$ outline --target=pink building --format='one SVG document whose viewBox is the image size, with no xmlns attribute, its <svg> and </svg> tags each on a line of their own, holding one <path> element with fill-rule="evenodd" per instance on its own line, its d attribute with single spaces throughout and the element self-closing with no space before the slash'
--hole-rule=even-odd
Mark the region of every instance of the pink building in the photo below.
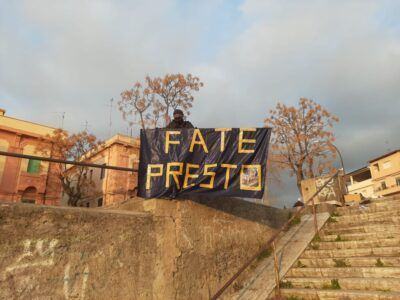
<svg viewBox="0 0 400 300">
<path fill-rule="evenodd" d="M 22 202 L 39 204 L 58 205 L 61 197 L 61 186 L 59 181 L 55 176 L 51 169 L 53 166 L 47 162 L 29 159 L 24 159 L 2 156 L 0 154 L 0 201 Z M 4 109 L 0 109 L 0 150 L 4 151 L 41 156 L 36 150 L 39 138 L 43 138 L 48 134 L 52 134 L 54 128 L 6 116 Z"/>
</svg>

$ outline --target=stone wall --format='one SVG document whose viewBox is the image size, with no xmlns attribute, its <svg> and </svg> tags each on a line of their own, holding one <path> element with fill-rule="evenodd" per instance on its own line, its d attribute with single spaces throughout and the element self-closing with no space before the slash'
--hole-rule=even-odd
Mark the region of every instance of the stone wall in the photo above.
<svg viewBox="0 0 400 300">
<path fill-rule="evenodd" d="M 98 209 L 42 207 L 20 204 L 0 205 L 0 299 L 27 298 L 78 299 L 207 299 L 252 255 L 258 250 L 287 217 L 287 212 L 235 199 L 213 200 L 181 200 L 175 201 L 154 199 L 150 200 L 131 200 L 110 210 Z"/>
</svg>

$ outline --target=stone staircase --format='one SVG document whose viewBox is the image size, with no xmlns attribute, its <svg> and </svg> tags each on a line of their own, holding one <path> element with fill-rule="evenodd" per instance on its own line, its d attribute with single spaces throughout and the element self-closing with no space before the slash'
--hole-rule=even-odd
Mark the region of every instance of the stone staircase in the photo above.
<svg viewBox="0 0 400 300">
<path fill-rule="evenodd" d="M 374 200 L 369 204 L 359 207 L 347 207 L 339 208 L 328 220 L 322 229 L 319 237 L 315 237 L 308 247 L 286 274 L 281 283 L 281 295 L 289 300 L 312 299 L 400 299 L 400 197 L 393 197 Z"/>
</svg>

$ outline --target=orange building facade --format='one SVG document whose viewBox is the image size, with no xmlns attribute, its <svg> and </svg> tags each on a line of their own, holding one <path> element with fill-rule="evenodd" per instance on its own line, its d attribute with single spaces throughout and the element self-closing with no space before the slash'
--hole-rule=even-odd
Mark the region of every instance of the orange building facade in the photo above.
<svg viewBox="0 0 400 300">
<path fill-rule="evenodd" d="M 93 183 L 93 187 L 90 193 L 79 202 L 78 206 L 89 207 L 93 207 L 106 206 L 123 201 L 131 197 L 135 196 L 137 192 L 138 176 L 137 172 L 133 172 L 96 168 L 88 168 L 87 175 Z M 137 169 L 139 162 L 139 157 L 140 143 L 139 139 L 128 136 L 118 134 L 105 141 L 102 148 L 96 152 L 88 153 L 85 158 L 85 161 L 99 165 L 105 165 L 123 167 Z M 68 195 L 63 194 L 62 205 L 67 205 L 68 201 Z M 71 166 L 69 170 L 72 177 L 76 170 L 76 166 Z"/>
<path fill-rule="evenodd" d="M 59 205 L 61 197 L 61 185 L 59 181 L 55 176 L 51 169 L 53 166 L 47 162 L 10 157 L 0 156 L 0 201 L 19 202 L 52 205 Z M 0 109 L 0 150 L 10 152 L 41 156 L 40 154 L 36 153 L 36 149 L 39 139 L 43 138 L 48 134 L 52 134 L 55 128 L 50 127 L 6 116 L 4 109 Z"/>
</svg>

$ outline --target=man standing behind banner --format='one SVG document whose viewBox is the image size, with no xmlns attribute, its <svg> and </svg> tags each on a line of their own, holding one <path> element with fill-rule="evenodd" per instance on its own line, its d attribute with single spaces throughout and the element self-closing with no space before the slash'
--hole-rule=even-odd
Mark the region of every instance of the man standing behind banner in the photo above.
<svg viewBox="0 0 400 300">
<path fill-rule="evenodd" d="M 183 111 L 179 109 L 175 109 L 173 114 L 173 118 L 174 118 L 166 127 L 167 129 L 171 129 L 190 128 L 194 128 L 194 127 L 191 122 L 187 121 L 184 120 L 184 116 Z"/>
</svg>

